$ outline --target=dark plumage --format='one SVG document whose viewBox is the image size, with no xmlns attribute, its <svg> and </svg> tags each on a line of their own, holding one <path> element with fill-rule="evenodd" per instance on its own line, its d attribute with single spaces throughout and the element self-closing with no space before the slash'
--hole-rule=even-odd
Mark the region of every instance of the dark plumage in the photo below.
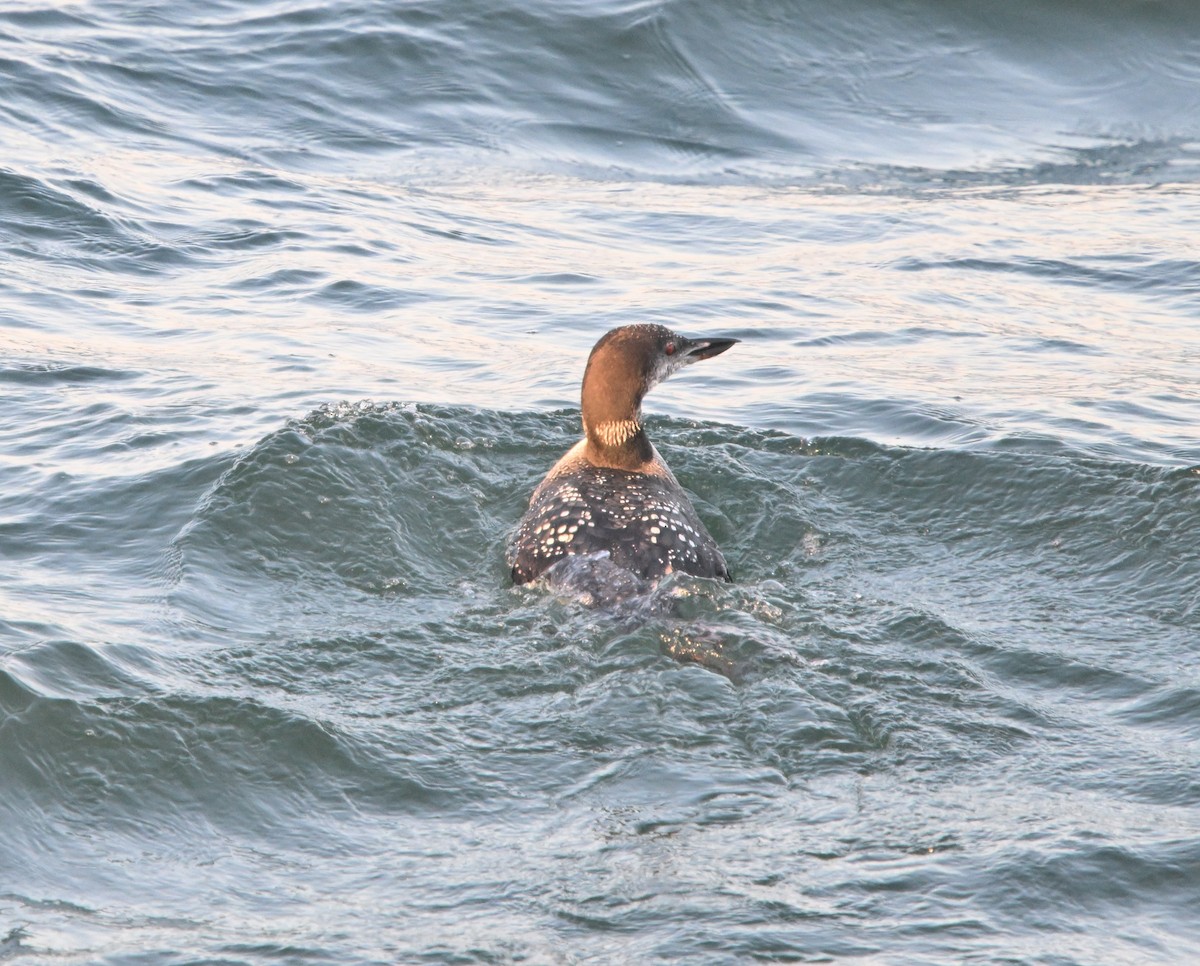
<svg viewBox="0 0 1200 966">
<path fill-rule="evenodd" d="M 659 325 L 631 325 L 612 330 L 599 340 L 589 358 L 582 385 L 583 439 L 558 461 L 535 491 L 508 550 L 514 583 L 533 581 L 564 558 L 590 556 L 607 561 L 588 573 L 605 573 L 610 580 L 617 569 L 649 582 L 674 571 L 730 580 L 725 560 L 688 498 L 646 436 L 641 419 L 641 401 L 648 390 L 682 366 L 720 354 L 739 340 L 727 338 L 687 339 Z"/>
</svg>

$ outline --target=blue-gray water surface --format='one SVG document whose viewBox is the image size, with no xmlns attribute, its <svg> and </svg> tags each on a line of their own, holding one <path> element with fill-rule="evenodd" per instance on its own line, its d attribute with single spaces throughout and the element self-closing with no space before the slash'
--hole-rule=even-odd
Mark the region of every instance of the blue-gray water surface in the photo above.
<svg viewBox="0 0 1200 966">
<path fill-rule="evenodd" d="M 120 3 L 0 3 L 0 962 L 116 964 L 793 962 L 1110 964 L 1185 963 L 1200 955 L 1200 8 L 1189 2 L 680 0 Z M 646 399 L 649 432 L 731 562 L 734 584 L 673 576 L 649 599 L 610 611 L 507 579 L 503 549 L 538 479 L 579 434 L 578 383 L 589 347 L 607 328 L 636 320 L 742 339 L 732 351 L 683 372 Z"/>
</svg>

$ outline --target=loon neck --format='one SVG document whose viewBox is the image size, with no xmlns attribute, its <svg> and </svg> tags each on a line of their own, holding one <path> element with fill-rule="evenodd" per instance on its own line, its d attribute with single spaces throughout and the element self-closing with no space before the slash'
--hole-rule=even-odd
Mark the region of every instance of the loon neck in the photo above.
<svg viewBox="0 0 1200 966">
<path fill-rule="evenodd" d="M 654 450 L 638 417 L 633 418 L 621 420 L 610 420 L 594 423 L 584 420 L 586 439 L 584 457 L 594 465 L 633 471 L 641 470 L 655 458 Z"/>
<path fill-rule="evenodd" d="M 594 465 L 633 470 L 643 467 L 654 457 L 654 451 L 644 431 L 641 414 L 641 401 L 650 384 L 646 371 L 648 360 L 640 348 L 619 339 L 600 342 L 590 355 L 581 387 L 581 413 L 586 442 L 584 455 Z"/>
<path fill-rule="evenodd" d="M 660 326 L 638 325 L 613 329 L 597 342 L 588 358 L 581 385 L 581 414 L 586 441 L 583 456 L 595 465 L 640 472 L 651 472 L 654 465 L 660 461 L 644 430 L 641 409 L 643 398 L 651 388 L 686 361 L 689 342 Z"/>
</svg>

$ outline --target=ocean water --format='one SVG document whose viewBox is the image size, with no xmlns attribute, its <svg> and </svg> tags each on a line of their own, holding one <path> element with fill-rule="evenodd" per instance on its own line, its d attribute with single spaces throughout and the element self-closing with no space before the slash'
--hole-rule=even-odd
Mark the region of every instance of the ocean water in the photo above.
<svg viewBox="0 0 1200 966">
<path fill-rule="evenodd" d="M 1200 6 L 1187 2 L 670 0 L 182 3 L 0 2 L 0 962 L 74 964 L 831 962 L 886 963 L 1177 964 L 1200 959 Z M 675 578 L 648 605 L 601 611 L 507 579 L 503 549 L 537 480 L 578 435 L 578 383 L 589 347 L 607 328 L 635 320 L 742 339 L 732 351 L 681 374 L 646 399 L 649 432 L 729 558 L 734 584 Z"/>
</svg>

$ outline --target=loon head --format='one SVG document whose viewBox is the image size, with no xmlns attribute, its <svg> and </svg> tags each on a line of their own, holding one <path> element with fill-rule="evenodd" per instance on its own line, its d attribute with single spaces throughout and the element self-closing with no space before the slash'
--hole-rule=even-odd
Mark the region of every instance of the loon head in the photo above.
<svg viewBox="0 0 1200 966">
<path fill-rule="evenodd" d="M 596 343 L 589 357 L 582 382 L 582 421 L 587 443 L 586 454 L 593 463 L 631 469 L 643 465 L 653 457 L 653 451 L 642 429 L 641 405 L 643 397 L 654 386 L 682 367 L 721 354 L 740 340 L 732 338 L 687 338 L 656 324 L 635 324 L 610 330 Z"/>
</svg>

